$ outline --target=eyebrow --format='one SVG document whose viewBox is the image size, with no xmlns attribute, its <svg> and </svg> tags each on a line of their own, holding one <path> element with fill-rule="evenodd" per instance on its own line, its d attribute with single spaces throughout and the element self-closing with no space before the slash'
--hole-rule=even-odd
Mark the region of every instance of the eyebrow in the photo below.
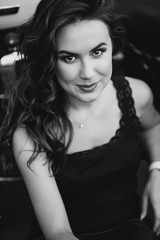
<svg viewBox="0 0 160 240">
<path fill-rule="evenodd" d="M 65 50 L 60 50 L 59 52 L 58 50 L 58 55 L 63 54 L 75 55 L 79 55 L 77 54 L 76 53 Z M 108 45 L 104 42 L 101 43 L 97 45 L 97 46 L 90 50 L 90 52 L 92 52 L 103 46 L 107 46 Z"/>
</svg>

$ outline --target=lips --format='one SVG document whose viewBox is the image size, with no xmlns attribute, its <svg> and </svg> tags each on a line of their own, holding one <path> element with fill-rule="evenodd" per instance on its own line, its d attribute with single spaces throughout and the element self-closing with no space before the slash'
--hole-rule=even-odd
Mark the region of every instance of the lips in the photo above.
<svg viewBox="0 0 160 240">
<path fill-rule="evenodd" d="M 82 91 L 87 92 L 91 92 L 95 90 L 99 82 L 95 82 L 97 83 L 85 84 L 81 85 L 77 85 Z"/>
</svg>

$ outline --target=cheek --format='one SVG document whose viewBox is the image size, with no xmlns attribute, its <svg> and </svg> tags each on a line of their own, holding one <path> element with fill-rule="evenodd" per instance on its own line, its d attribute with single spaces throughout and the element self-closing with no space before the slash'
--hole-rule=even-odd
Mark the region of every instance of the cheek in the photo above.
<svg viewBox="0 0 160 240">
<path fill-rule="evenodd" d="M 112 56 L 105 58 L 100 61 L 97 67 L 97 71 L 102 75 L 107 76 L 105 75 L 110 75 L 110 74 L 112 71 Z"/>
<path fill-rule="evenodd" d="M 57 66 L 56 76 L 58 80 L 59 81 L 68 83 L 72 83 L 72 81 L 74 81 L 77 76 L 78 72 L 75 66 L 71 65 L 61 64 Z"/>
</svg>

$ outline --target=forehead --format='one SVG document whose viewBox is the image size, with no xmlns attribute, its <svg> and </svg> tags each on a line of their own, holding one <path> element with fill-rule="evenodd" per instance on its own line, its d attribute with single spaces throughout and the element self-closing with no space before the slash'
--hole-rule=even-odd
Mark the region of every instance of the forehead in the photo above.
<svg viewBox="0 0 160 240">
<path fill-rule="evenodd" d="M 108 28 L 105 23 L 99 20 L 81 20 L 83 21 L 78 21 L 72 24 L 70 24 L 64 27 L 59 30 L 56 37 L 56 41 L 57 49 L 60 50 L 66 50 L 74 52 L 80 51 L 85 49 L 91 49 L 93 48 L 101 42 L 110 43 L 111 41 Z"/>
</svg>

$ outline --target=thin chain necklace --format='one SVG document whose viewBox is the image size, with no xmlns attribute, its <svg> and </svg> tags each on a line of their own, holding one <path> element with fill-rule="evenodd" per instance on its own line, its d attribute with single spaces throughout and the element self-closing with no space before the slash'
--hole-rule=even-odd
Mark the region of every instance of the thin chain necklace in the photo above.
<svg viewBox="0 0 160 240">
<path fill-rule="evenodd" d="M 93 110 L 92 112 L 91 110 L 91 114 L 90 112 L 86 119 L 82 122 L 78 122 L 74 120 L 70 115 L 70 117 L 75 124 L 79 126 L 78 127 L 81 129 L 84 128 L 84 127 L 86 123 L 91 117 L 93 115 L 97 108 L 97 106 L 99 102 L 99 100 Z"/>
</svg>

